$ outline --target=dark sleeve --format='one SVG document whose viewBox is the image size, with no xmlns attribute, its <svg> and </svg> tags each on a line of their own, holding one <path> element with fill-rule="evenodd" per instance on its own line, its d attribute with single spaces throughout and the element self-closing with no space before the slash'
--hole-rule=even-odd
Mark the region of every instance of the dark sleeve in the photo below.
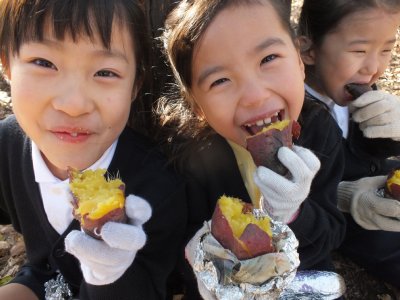
<svg viewBox="0 0 400 300">
<path fill-rule="evenodd" d="M 339 247 L 344 237 L 345 231 L 345 220 L 342 214 L 337 208 L 337 188 L 343 174 L 344 162 L 341 141 L 341 133 L 338 127 L 328 112 L 313 105 L 313 108 L 307 114 L 303 114 L 302 132 L 299 142 L 300 145 L 313 151 L 319 157 L 322 166 L 314 178 L 311 188 L 309 196 L 302 204 L 300 213 L 296 220 L 289 225 L 294 232 L 299 241 L 300 269 L 308 269 L 313 268 L 321 262 L 330 260 L 330 252 Z"/>
<path fill-rule="evenodd" d="M 342 138 L 345 160 L 345 169 L 343 177 L 343 180 L 356 180 L 363 177 L 382 175 L 387 175 L 391 169 L 400 167 L 400 160 L 389 159 L 391 156 L 400 156 L 400 143 L 391 139 L 385 138 L 379 138 L 371 139 L 364 137 L 357 123 L 351 121 L 349 124 L 349 134 L 347 139 Z"/>
</svg>

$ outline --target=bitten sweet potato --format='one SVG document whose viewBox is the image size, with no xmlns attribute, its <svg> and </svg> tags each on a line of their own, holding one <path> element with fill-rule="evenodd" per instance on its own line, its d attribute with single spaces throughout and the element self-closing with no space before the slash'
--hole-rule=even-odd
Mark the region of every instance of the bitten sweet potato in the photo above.
<svg viewBox="0 0 400 300">
<path fill-rule="evenodd" d="M 73 168 L 69 168 L 69 173 L 70 189 L 73 196 L 73 204 L 74 208 L 73 213 L 75 218 L 80 221 L 82 229 L 88 234 L 97 239 L 101 239 L 99 234 L 102 227 L 105 223 L 111 221 L 124 223 L 127 219 L 125 212 L 125 184 L 118 178 L 112 180 L 108 180 L 104 177 L 106 169 L 88 170 L 81 172 Z"/>
<path fill-rule="evenodd" d="M 385 186 L 385 196 L 389 198 L 395 199 L 399 201 L 400 201 L 400 167 L 399 169 L 395 169 L 393 170 L 388 174 Z"/>
<path fill-rule="evenodd" d="M 250 152 L 257 167 L 258 166 L 264 166 L 281 175 L 285 176 L 288 172 L 285 166 L 281 163 L 277 157 L 278 149 L 283 146 L 292 147 L 293 143 L 293 138 L 299 138 L 301 128 L 299 123 L 295 121 L 284 120 L 282 121 L 275 122 L 264 128 L 261 131 L 254 135 L 250 136 L 246 139 L 248 152 Z"/>
<path fill-rule="evenodd" d="M 267 216 L 258 220 L 253 214 L 253 208 L 252 204 L 246 203 L 239 199 L 225 196 L 222 196 L 218 201 L 212 217 L 211 226 L 211 232 L 214 237 L 225 249 L 229 249 L 239 260 L 244 260 L 268 253 L 275 252 L 275 248 L 272 242 L 272 234 L 270 220 Z"/>
<path fill-rule="evenodd" d="M 362 84 L 350 83 L 345 86 L 346 89 L 354 98 L 355 99 L 359 97 L 363 94 L 367 92 L 372 90 L 371 86 L 370 86 L 367 84 Z"/>
</svg>

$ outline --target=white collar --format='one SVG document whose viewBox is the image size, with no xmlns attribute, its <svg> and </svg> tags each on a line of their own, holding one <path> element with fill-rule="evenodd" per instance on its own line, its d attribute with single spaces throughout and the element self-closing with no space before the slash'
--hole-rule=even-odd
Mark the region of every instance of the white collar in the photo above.
<svg viewBox="0 0 400 300">
<path fill-rule="evenodd" d="M 330 110 L 334 110 L 333 109 L 336 104 L 331 98 L 325 95 L 323 95 L 319 93 L 309 86 L 310 85 L 305 84 L 305 90 L 311 95 L 317 99 L 324 103 L 328 106 Z"/>
<path fill-rule="evenodd" d="M 47 166 L 43 158 L 39 149 L 35 143 L 31 140 L 32 152 L 32 157 L 33 167 L 35 178 L 36 183 L 57 183 L 63 181 L 58 178 L 54 176 Z M 87 169 L 95 169 L 102 168 L 107 169 L 110 164 L 112 159 L 114 155 L 118 140 L 116 140 L 93 165 Z"/>
</svg>

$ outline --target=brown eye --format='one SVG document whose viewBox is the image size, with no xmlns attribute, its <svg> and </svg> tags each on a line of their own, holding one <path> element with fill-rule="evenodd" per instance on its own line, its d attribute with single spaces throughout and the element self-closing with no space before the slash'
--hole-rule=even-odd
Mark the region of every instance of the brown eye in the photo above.
<svg viewBox="0 0 400 300">
<path fill-rule="evenodd" d="M 36 59 L 32 61 L 32 63 L 40 67 L 46 68 L 50 68 L 56 70 L 57 70 L 57 69 L 54 64 L 47 60 L 43 59 Z"/>
<path fill-rule="evenodd" d="M 277 57 L 277 55 L 273 54 L 271 55 L 269 55 L 263 58 L 261 62 L 261 64 L 267 63 L 276 59 Z"/>
<path fill-rule="evenodd" d="M 100 70 L 102 71 L 98 71 L 95 75 L 95 76 L 102 77 L 117 77 L 119 76 L 115 73 L 111 71 L 105 70 Z"/>
</svg>

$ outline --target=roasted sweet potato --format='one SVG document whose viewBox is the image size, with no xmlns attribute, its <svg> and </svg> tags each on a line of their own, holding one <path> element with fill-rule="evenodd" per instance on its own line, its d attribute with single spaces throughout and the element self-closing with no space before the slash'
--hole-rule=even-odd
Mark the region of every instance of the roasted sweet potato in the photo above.
<svg viewBox="0 0 400 300">
<path fill-rule="evenodd" d="M 80 223 L 83 230 L 88 234 L 95 238 L 100 239 L 100 231 L 103 225 L 108 221 L 119 222 L 126 222 L 125 206 L 125 194 L 124 196 L 125 184 L 118 178 L 112 180 L 108 180 L 104 177 L 106 169 L 88 170 L 81 172 L 75 169 L 69 168 L 69 173 L 70 189 L 73 196 L 74 216 Z"/>
<path fill-rule="evenodd" d="M 373 89 L 367 84 L 362 84 L 350 83 L 345 86 L 346 89 L 354 98 L 355 99 L 359 97 L 366 92 L 370 91 Z"/>
<path fill-rule="evenodd" d="M 257 166 L 264 166 L 281 175 L 285 176 L 288 172 L 288 171 L 279 160 L 277 156 L 278 149 L 283 146 L 292 147 L 293 143 L 293 138 L 298 138 L 300 134 L 300 125 L 296 121 L 284 120 L 282 121 L 275 122 L 266 127 L 256 134 L 248 137 L 246 140 L 247 144 L 247 149 L 251 154 L 256 165 Z"/>
<path fill-rule="evenodd" d="M 385 196 L 389 198 L 395 199 L 400 201 L 400 167 L 399 169 L 395 169 L 393 170 L 388 174 L 385 186 Z"/>
<path fill-rule="evenodd" d="M 211 226 L 211 232 L 214 237 L 224 248 L 228 249 L 240 260 L 250 259 L 263 254 L 274 252 L 276 251 L 272 242 L 272 234 L 270 220 L 267 216 L 258 220 L 253 214 L 253 206 L 239 199 L 225 196 L 222 196 L 218 201 L 212 217 Z"/>
</svg>

